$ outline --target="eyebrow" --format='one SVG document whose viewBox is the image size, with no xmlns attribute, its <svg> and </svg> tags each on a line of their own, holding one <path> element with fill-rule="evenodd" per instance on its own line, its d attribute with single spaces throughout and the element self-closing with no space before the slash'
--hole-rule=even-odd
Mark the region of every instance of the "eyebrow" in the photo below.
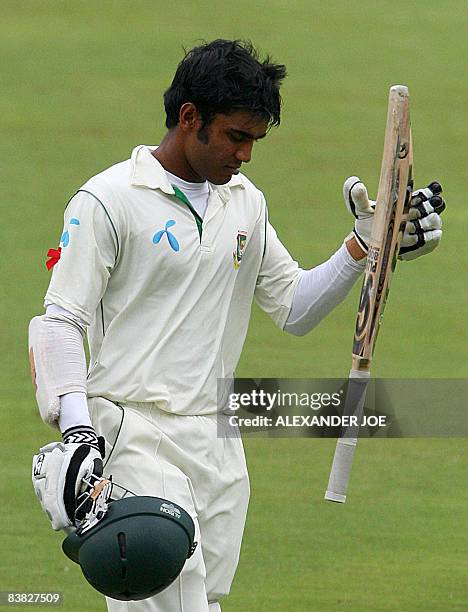
<svg viewBox="0 0 468 612">
<path fill-rule="evenodd" d="M 267 133 L 268 132 L 266 132 L 261 135 L 257 137 L 252 136 L 252 134 L 246 131 L 237 129 L 235 128 L 230 128 L 230 131 L 248 138 L 254 140 L 260 140 L 266 137 Z"/>
</svg>

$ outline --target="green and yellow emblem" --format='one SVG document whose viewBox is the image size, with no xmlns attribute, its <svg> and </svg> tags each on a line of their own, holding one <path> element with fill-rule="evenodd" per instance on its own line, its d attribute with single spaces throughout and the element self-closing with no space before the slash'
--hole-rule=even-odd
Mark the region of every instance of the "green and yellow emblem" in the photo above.
<svg viewBox="0 0 468 612">
<path fill-rule="evenodd" d="M 247 235 L 245 232 L 238 232 L 237 236 L 236 245 L 236 249 L 233 253 L 233 257 L 234 265 L 235 269 L 239 269 L 246 245 Z"/>
</svg>

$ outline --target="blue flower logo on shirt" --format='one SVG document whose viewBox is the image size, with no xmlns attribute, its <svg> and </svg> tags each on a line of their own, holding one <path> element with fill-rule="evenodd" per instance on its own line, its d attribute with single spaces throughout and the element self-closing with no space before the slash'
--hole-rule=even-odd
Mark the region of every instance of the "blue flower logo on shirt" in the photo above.
<svg viewBox="0 0 468 612">
<path fill-rule="evenodd" d="M 70 241 L 70 235 L 68 230 L 65 230 L 62 235 L 60 239 L 60 243 L 63 247 L 67 247 Z M 70 225 L 80 225 L 79 219 L 73 218 L 70 221 Z"/>
<path fill-rule="evenodd" d="M 158 244 L 160 242 L 164 235 L 166 235 L 168 240 L 169 244 L 174 251 L 179 252 L 180 246 L 176 238 L 172 232 L 170 232 L 168 228 L 174 226 L 176 222 L 173 220 L 168 220 L 165 225 L 165 229 L 159 231 L 154 234 L 152 241 L 154 244 Z"/>
</svg>

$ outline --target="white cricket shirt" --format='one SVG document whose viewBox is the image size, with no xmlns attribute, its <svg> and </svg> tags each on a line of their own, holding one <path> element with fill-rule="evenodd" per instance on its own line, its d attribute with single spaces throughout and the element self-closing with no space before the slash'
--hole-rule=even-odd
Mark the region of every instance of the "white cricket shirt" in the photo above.
<svg viewBox="0 0 468 612">
<path fill-rule="evenodd" d="M 102 396 L 114 401 L 129 402 L 156 402 L 162 410 L 179 414 L 208 414 L 217 412 L 216 391 L 217 378 L 233 376 L 246 337 L 253 296 L 281 329 L 286 322 L 301 271 L 277 237 L 267 218 L 266 204 L 262 193 L 242 174 L 233 177 L 227 185 L 211 185 L 207 208 L 203 221 L 184 199 L 183 194 L 172 186 L 163 167 L 151 154 L 152 147 L 141 145 L 134 149 L 130 159 L 113 166 L 92 178 L 77 192 L 66 208 L 60 258 L 55 267 L 44 303 L 54 303 L 78 316 L 87 324 L 90 353 L 88 396 Z"/>
</svg>

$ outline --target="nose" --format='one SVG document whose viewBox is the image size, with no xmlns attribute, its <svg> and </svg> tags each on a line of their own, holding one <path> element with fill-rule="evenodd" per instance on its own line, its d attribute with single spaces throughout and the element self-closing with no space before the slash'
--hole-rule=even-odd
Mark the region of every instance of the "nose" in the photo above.
<svg viewBox="0 0 468 612">
<path fill-rule="evenodd" d="M 236 159 L 243 163 L 248 163 L 251 159 L 253 145 L 253 141 L 249 141 L 251 142 L 246 142 L 241 145 L 237 150 L 236 155 Z"/>
</svg>

